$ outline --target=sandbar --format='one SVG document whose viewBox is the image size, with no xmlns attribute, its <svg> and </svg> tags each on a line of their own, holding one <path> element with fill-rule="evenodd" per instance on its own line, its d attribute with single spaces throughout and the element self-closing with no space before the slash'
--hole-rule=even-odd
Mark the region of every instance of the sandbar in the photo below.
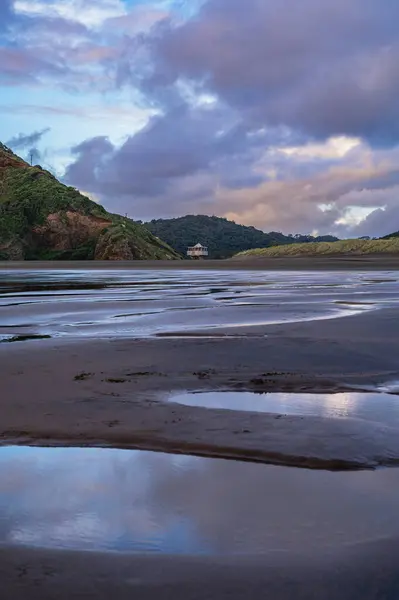
<svg viewBox="0 0 399 600">
<path fill-rule="evenodd" d="M 367 389 L 398 379 L 397 347 L 399 325 L 396 309 L 383 309 L 333 320 L 241 328 L 240 337 L 191 338 L 187 337 L 126 340 L 40 340 L 0 346 L 0 375 L 2 383 L 0 409 L 0 439 L 3 444 L 88 445 L 154 450 L 223 457 L 310 468 L 354 469 L 393 465 L 399 461 L 399 440 L 395 429 L 354 419 L 333 419 L 226 411 L 192 407 L 162 402 L 162 393 L 179 390 L 224 389 L 263 391 L 282 391 L 331 392 Z"/>
</svg>

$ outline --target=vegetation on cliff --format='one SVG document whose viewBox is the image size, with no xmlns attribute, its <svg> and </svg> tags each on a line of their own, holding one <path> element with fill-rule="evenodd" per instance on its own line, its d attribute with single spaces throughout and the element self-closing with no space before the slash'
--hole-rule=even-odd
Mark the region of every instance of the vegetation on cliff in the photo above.
<svg viewBox="0 0 399 600">
<path fill-rule="evenodd" d="M 277 247 L 254 249 L 239 253 L 234 257 L 235 259 L 258 258 L 285 257 L 317 256 L 358 255 L 381 254 L 394 254 L 399 253 L 399 238 L 392 237 L 385 239 L 375 239 L 371 240 L 357 239 L 342 240 L 334 242 L 324 242 L 281 246 Z"/>
<path fill-rule="evenodd" d="M 208 246 L 210 259 L 228 258 L 241 251 L 254 248 L 275 246 L 283 244 L 289 244 L 306 243 L 314 241 L 332 241 L 338 239 L 331 236 L 327 236 L 320 238 L 315 238 L 311 236 L 291 235 L 286 236 L 279 232 L 266 233 L 253 227 L 240 225 L 226 219 L 213 216 L 197 215 L 189 215 L 179 218 L 153 220 L 145 224 L 150 231 L 161 238 L 181 254 L 186 255 L 187 247 L 199 243 Z"/>
<path fill-rule="evenodd" d="M 148 229 L 130 219 L 109 213 L 100 205 L 83 195 L 77 189 L 62 184 L 52 174 L 38 166 L 30 166 L 4 145 L 0 143 L 0 260 L 43 260 L 47 259 L 90 260 L 177 259 L 179 255 L 162 241 L 150 233 Z"/>
</svg>

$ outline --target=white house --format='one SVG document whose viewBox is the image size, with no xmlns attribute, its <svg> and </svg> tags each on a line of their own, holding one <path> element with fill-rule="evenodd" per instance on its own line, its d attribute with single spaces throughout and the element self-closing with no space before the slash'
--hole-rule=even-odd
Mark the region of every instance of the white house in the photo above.
<svg viewBox="0 0 399 600">
<path fill-rule="evenodd" d="M 187 256 L 188 256 L 194 259 L 202 259 L 206 257 L 208 257 L 209 252 L 207 247 L 203 246 L 199 243 L 195 244 L 197 245 L 188 248 L 187 252 Z"/>
</svg>

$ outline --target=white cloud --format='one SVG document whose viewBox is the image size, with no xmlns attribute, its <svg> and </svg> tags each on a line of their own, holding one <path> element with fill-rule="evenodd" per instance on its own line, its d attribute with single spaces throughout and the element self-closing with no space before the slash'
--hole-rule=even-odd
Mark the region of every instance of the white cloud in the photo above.
<svg viewBox="0 0 399 600">
<path fill-rule="evenodd" d="M 215 107 L 218 101 L 217 97 L 213 94 L 208 93 L 204 93 L 200 88 L 193 86 L 190 82 L 183 80 L 179 80 L 176 84 L 176 88 L 183 99 L 192 106 L 197 107 Z"/>
<path fill-rule="evenodd" d="M 114 33 L 132 35 L 147 31 L 153 26 L 164 19 L 170 17 L 170 13 L 168 11 L 149 5 L 142 5 L 134 8 L 127 14 L 124 14 L 108 19 L 106 25 L 107 30 Z"/>
<path fill-rule="evenodd" d="M 341 225 L 347 227 L 355 227 L 364 221 L 368 215 L 374 211 L 376 207 L 368 207 L 370 208 L 355 206 L 348 206 L 345 210 L 344 214 L 341 218 L 336 221 L 335 225 Z"/>
<path fill-rule="evenodd" d="M 361 139 L 342 136 L 328 138 L 324 143 L 310 143 L 302 146 L 283 148 L 278 150 L 288 156 L 295 156 L 307 158 L 315 158 L 328 159 L 341 158 L 343 157 L 352 150 L 362 144 Z"/>
<path fill-rule="evenodd" d="M 98 27 L 107 19 L 120 16 L 126 14 L 126 9 L 122 0 L 52 0 L 48 2 L 44 0 L 16 0 L 14 4 L 14 8 L 16 12 L 32 16 L 59 17 L 79 22 L 89 27 Z"/>
</svg>

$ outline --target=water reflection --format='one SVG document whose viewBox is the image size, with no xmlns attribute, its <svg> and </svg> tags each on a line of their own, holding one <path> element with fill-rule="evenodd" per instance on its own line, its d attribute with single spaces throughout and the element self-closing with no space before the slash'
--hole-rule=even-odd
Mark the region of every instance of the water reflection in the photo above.
<svg viewBox="0 0 399 600">
<path fill-rule="evenodd" d="M 268 549 L 296 549 L 361 541 L 399 533 L 399 470 L 393 469 L 370 472 L 340 473 L 308 471 L 246 463 L 142 452 L 102 449 L 20 448 L 0 448 L 0 542 L 52 547 L 145 552 L 199 554 L 222 554 L 261 553 Z"/>
<path fill-rule="evenodd" d="M 338 417 L 345 417 L 358 418 L 399 427 L 399 396 L 387 393 L 374 393 L 370 392 L 362 393 L 349 392 L 330 394 L 290 393 L 256 393 L 250 392 L 215 391 L 211 392 L 183 393 L 175 393 L 167 397 L 168 401 L 174 402 L 190 406 L 197 406 L 208 408 L 299 415 L 309 415 L 333 418 Z"/>
<path fill-rule="evenodd" d="M 4 337 L 22 333 L 58 336 L 118 336 L 139 337 L 168 332 L 184 332 L 188 330 L 203 330 L 226 326 L 236 327 L 337 317 L 377 308 L 382 305 L 391 305 L 398 302 L 398 282 L 389 272 L 379 273 L 374 280 L 365 273 L 340 273 L 232 271 L 192 270 L 188 271 L 132 270 L 55 270 L 30 270 L 0 271 L 0 334 Z"/>
</svg>

